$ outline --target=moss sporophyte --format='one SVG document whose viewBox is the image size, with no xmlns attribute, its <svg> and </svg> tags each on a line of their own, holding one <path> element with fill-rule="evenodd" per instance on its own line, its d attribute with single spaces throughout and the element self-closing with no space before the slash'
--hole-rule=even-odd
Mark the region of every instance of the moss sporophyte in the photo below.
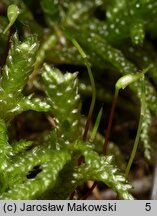
<svg viewBox="0 0 157 216">
<path fill-rule="evenodd" d="M 154 45 L 157 35 L 156 27 L 157 5 L 155 0 L 138 0 L 134 1 L 124 0 L 99 1 L 91 0 L 62 1 L 42 0 L 37 2 L 22 0 L 0 0 L 0 69 L 1 73 L 0 80 L 0 199 L 51 199 L 78 199 L 87 198 L 92 191 L 93 196 L 105 199 L 107 189 L 117 192 L 108 199 L 137 199 L 142 197 L 131 190 L 135 177 L 142 172 L 145 179 L 145 173 L 151 172 L 153 158 L 151 152 L 153 147 L 151 133 L 154 129 L 151 123 L 157 114 L 157 75 L 156 71 L 157 65 L 157 52 Z M 138 167 L 139 161 L 143 161 L 142 165 L 147 163 L 147 172 L 145 165 Z M 141 149 L 137 148 L 138 144 L 142 145 Z M 119 91 L 125 87 L 125 91 Z"/>
</svg>

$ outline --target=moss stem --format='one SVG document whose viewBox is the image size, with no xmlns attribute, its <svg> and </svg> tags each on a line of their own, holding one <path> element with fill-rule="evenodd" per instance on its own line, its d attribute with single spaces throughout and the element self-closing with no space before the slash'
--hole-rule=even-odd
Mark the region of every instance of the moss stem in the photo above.
<svg viewBox="0 0 157 216">
<path fill-rule="evenodd" d="M 141 110 L 139 122 L 136 136 L 134 144 L 130 158 L 125 172 L 125 176 L 127 179 L 130 171 L 130 169 L 132 164 L 135 157 L 139 141 L 140 137 L 140 135 L 142 127 L 143 120 L 145 112 L 145 89 L 144 76 L 142 79 L 142 90 L 141 105 Z"/>
<path fill-rule="evenodd" d="M 116 105 L 119 92 L 120 91 L 116 89 L 115 92 L 114 98 L 113 98 L 111 110 L 108 123 L 108 127 L 107 127 L 105 140 L 103 148 L 103 154 L 106 155 L 108 150 L 109 141 L 111 130 L 113 120 L 114 112 L 115 114 L 115 109 Z"/>
<path fill-rule="evenodd" d="M 66 34 L 71 41 L 77 49 L 79 52 L 84 61 L 85 65 L 86 65 L 87 69 L 91 84 L 92 90 L 92 100 L 90 105 L 90 109 L 89 110 L 87 119 L 83 135 L 83 138 L 82 138 L 85 142 L 87 139 L 88 133 L 90 125 L 93 112 L 96 99 L 96 90 L 95 83 L 91 68 L 89 63 L 87 57 L 86 53 L 85 53 L 77 41 L 71 36 L 69 32 L 66 31 Z"/>
</svg>

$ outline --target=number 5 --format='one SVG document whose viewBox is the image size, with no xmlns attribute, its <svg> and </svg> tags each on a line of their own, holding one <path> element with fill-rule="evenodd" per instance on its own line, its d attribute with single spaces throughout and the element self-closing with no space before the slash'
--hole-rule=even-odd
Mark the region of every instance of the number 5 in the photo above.
<svg viewBox="0 0 157 216">
<path fill-rule="evenodd" d="M 146 211 L 150 211 L 151 209 L 151 203 L 146 203 L 145 208 Z"/>
</svg>

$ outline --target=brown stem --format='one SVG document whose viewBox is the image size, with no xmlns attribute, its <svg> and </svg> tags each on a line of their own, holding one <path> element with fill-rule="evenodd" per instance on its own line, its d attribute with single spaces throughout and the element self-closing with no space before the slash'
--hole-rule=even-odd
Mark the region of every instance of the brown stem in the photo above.
<svg viewBox="0 0 157 216">
<path fill-rule="evenodd" d="M 87 118 L 87 119 L 86 123 L 85 128 L 82 139 L 84 140 L 82 141 L 86 141 L 87 139 L 87 137 L 90 125 L 91 121 L 91 116 L 90 114 Z"/>
<path fill-rule="evenodd" d="M 108 150 L 108 146 L 110 135 L 112 125 L 114 113 L 115 112 L 115 108 L 117 100 L 117 94 L 115 94 L 113 99 L 112 104 L 111 110 L 108 123 L 108 127 L 107 128 L 105 140 L 103 148 L 103 154 L 106 155 Z"/>
<path fill-rule="evenodd" d="M 4 4 L 0 3 L 0 15 L 5 15 L 7 7 L 6 9 L 6 6 Z"/>
<path fill-rule="evenodd" d="M 88 197 L 92 192 L 97 185 L 97 184 L 96 180 L 91 187 L 91 189 L 90 187 L 88 191 L 86 195 L 85 193 L 85 195 L 82 199 L 82 200 L 86 200 Z"/>
<path fill-rule="evenodd" d="M 12 37 L 14 33 L 14 29 L 12 26 L 9 31 L 7 40 L 5 45 L 3 57 L 1 63 L 1 68 L 3 68 L 3 67 L 6 63 L 7 58 L 10 47 L 11 42 L 10 42 Z"/>
<path fill-rule="evenodd" d="M 87 139 L 88 133 L 91 122 L 91 120 L 92 116 L 91 116 L 90 112 L 89 112 L 86 123 L 85 128 L 82 139 L 84 141 L 88 140 Z M 81 157 L 78 159 L 78 166 L 80 166 L 84 161 L 84 157 L 83 156 L 79 156 Z"/>
<path fill-rule="evenodd" d="M 106 133 L 105 141 L 103 149 L 103 154 L 105 155 L 107 154 L 109 139 L 112 125 L 114 113 L 115 112 L 115 108 L 117 101 L 118 96 L 118 92 L 116 90 L 112 103 L 111 111 L 110 113 L 108 125 Z M 89 115 L 87 119 L 87 120 L 84 133 L 83 136 L 83 137 L 84 142 L 87 138 L 87 136 L 91 120 L 91 116 Z M 97 185 L 97 184 L 95 181 L 92 186 L 87 193 L 83 198 L 83 199 L 87 199 L 87 198 L 89 195 L 94 189 Z M 83 163 L 84 158 L 81 156 L 78 161 L 78 165 L 81 165 L 82 161 Z"/>
</svg>

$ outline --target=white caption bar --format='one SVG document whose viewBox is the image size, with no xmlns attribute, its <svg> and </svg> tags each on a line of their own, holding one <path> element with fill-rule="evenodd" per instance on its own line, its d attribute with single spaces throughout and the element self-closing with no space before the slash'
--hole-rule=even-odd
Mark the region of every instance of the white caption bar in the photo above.
<svg viewBox="0 0 157 216">
<path fill-rule="evenodd" d="M 78 215 L 83 216 L 106 216 L 104 215 L 111 216 L 137 216 L 135 215 L 144 216 L 157 216 L 157 201 L 143 200 L 145 201 L 139 200 L 133 201 L 111 200 L 103 200 L 99 201 L 95 200 L 84 200 L 74 201 L 48 200 L 30 201 L 26 201 L 0 201 L 0 216 L 7 215 L 30 215 L 28 216 L 40 215 L 63 216 L 67 215 L 70 216 Z"/>
</svg>

